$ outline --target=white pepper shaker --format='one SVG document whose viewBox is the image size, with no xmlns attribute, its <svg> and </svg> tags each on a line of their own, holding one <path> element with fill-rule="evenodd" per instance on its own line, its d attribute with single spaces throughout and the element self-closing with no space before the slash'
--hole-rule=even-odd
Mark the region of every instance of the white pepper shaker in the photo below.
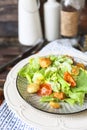
<svg viewBox="0 0 87 130">
<path fill-rule="evenodd" d="M 44 4 L 44 25 L 45 35 L 45 39 L 48 41 L 53 41 L 59 38 L 60 38 L 60 10 L 61 8 L 60 3 L 59 3 L 55 0 L 49 0 L 45 3 Z"/>
<path fill-rule="evenodd" d="M 39 8 L 37 2 L 37 0 L 19 0 L 18 7 L 18 34 L 19 42 L 23 45 L 28 46 L 32 46 L 36 44 L 41 41 L 42 41 L 43 38 L 41 25 L 39 12 Z"/>
</svg>

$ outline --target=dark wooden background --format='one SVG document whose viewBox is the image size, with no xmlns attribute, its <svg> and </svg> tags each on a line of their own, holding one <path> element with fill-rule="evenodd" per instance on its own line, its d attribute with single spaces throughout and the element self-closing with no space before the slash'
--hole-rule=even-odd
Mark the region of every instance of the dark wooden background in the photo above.
<svg viewBox="0 0 87 130">
<path fill-rule="evenodd" d="M 0 0 L 0 37 L 4 37 L 7 36 L 5 37 L 12 36 L 17 36 L 17 31 L 18 33 L 17 29 L 18 27 L 17 23 L 18 19 L 17 21 L 18 17 L 17 19 L 18 15 L 17 16 L 18 12 L 18 0 Z"/>
</svg>

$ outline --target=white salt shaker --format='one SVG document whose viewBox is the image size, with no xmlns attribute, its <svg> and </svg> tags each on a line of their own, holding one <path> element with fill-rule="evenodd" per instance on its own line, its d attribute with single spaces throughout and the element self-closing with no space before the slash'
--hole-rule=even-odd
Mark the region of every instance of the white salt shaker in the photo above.
<svg viewBox="0 0 87 130">
<path fill-rule="evenodd" d="M 60 11 L 61 7 L 59 3 L 55 0 L 48 0 L 44 5 L 44 24 L 45 36 L 46 40 L 51 41 L 53 41 L 59 38 L 60 38 Z"/>
<path fill-rule="evenodd" d="M 41 41 L 42 41 L 43 38 L 41 25 L 39 11 L 39 5 L 37 4 L 37 0 L 19 0 L 18 7 L 18 34 L 19 42 L 23 45 L 28 46 L 32 46 L 36 44 Z"/>
</svg>

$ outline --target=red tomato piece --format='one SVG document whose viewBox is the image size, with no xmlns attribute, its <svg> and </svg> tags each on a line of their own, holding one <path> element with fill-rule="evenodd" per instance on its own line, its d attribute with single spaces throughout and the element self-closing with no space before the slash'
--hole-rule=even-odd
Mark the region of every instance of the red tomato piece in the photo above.
<svg viewBox="0 0 87 130">
<path fill-rule="evenodd" d="M 76 85 L 76 83 L 72 76 L 69 72 L 65 72 L 64 75 L 64 80 L 65 80 L 72 85 L 71 86 L 71 87 L 75 87 Z"/>
<path fill-rule="evenodd" d="M 40 85 L 40 88 L 37 93 L 39 96 L 47 96 L 51 94 L 52 94 L 52 89 L 50 84 L 44 83 Z"/>
</svg>

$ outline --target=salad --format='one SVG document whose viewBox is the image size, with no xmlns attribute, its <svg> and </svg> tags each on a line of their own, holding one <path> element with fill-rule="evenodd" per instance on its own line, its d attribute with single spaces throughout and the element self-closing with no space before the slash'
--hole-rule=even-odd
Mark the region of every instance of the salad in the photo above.
<svg viewBox="0 0 87 130">
<path fill-rule="evenodd" d="M 87 71 L 85 66 L 83 63 L 79 63 L 75 61 L 73 57 L 66 55 L 48 55 L 50 56 L 34 57 L 33 57 L 29 59 L 29 63 L 22 68 L 20 70 L 18 73 L 19 76 L 26 78 L 28 82 L 27 91 L 29 93 L 35 94 L 36 93 L 39 97 L 40 95 L 40 102 L 44 102 L 42 103 L 48 102 L 51 107 L 54 108 L 61 108 L 61 102 L 65 102 L 71 105 L 77 104 L 79 105 L 83 105 L 85 97 L 87 93 Z"/>
</svg>

